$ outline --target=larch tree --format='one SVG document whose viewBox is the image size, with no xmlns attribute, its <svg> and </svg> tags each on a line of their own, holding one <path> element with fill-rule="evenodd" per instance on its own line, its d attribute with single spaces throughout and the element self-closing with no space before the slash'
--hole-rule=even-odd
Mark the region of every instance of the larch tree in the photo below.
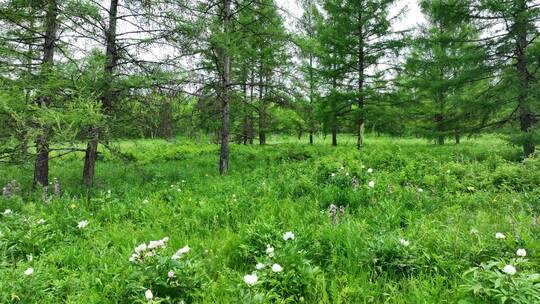
<svg viewBox="0 0 540 304">
<path fill-rule="evenodd" d="M 341 80 L 340 86 L 341 98 L 349 101 L 348 112 L 352 115 L 355 125 L 355 131 L 357 138 L 356 146 L 359 150 L 364 145 L 364 129 L 366 118 L 366 106 L 370 104 L 374 105 L 376 98 L 372 98 L 383 85 L 385 72 L 391 67 L 385 65 L 402 45 L 399 35 L 393 31 L 392 24 L 401 17 L 401 11 L 391 17 L 389 12 L 391 5 L 397 4 L 395 0 L 362 0 L 358 1 L 340 0 L 324 0 L 323 7 L 327 16 L 330 35 L 326 39 L 331 48 L 326 50 L 335 53 L 334 59 L 341 61 L 338 68 Z"/>
<path fill-rule="evenodd" d="M 533 154 L 539 137 L 536 125 L 540 111 L 538 84 L 540 61 L 540 48 L 538 47 L 540 15 L 540 0 L 471 0 L 468 2 L 469 16 L 479 24 L 479 41 L 487 53 L 486 63 L 491 68 L 487 76 L 491 78 L 491 90 L 501 93 L 494 95 L 491 102 L 499 107 L 497 113 L 504 112 L 503 108 L 510 108 L 509 114 L 502 118 L 499 122 L 506 123 L 516 122 L 521 134 L 514 137 L 513 141 L 522 145 L 523 155 L 527 157 Z"/>
<path fill-rule="evenodd" d="M 110 111 L 114 98 L 111 86 L 113 82 L 113 73 L 118 61 L 117 38 L 117 18 L 119 0 L 111 0 L 108 11 L 108 25 L 104 32 L 105 39 L 104 43 L 106 47 L 105 52 L 105 62 L 104 69 L 103 86 L 100 99 L 102 103 L 102 108 L 104 112 Z M 91 186 L 94 180 L 95 166 L 97 156 L 98 142 L 100 134 L 100 128 L 96 126 L 91 131 L 91 138 L 87 145 L 84 162 L 83 175 L 83 183 L 87 186 Z"/>
<path fill-rule="evenodd" d="M 221 130 L 221 143 L 219 167 L 219 171 L 221 175 L 226 175 L 228 171 L 229 157 L 229 144 L 230 112 L 229 114 L 230 106 L 230 68 L 231 64 L 230 45 L 230 25 L 232 16 L 231 15 L 231 0 L 223 0 L 223 23 L 224 45 L 221 46 L 222 62 L 223 62 L 221 78 L 222 81 L 220 91 L 220 98 L 222 103 L 221 108 L 222 121 Z"/>
<path fill-rule="evenodd" d="M 458 143 L 460 133 L 465 132 L 471 124 L 466 121 L 473 120 L 472 110 L 478 111 L 474 97 L 479 91 L 480 80 L 485 69 L 483 63 L 484 53 L 473 41 L 478 38 L 475 29 L 467 18 L 463 18 L 466 14 L 466 6 L 463 6 L 460 0 L 423 0 L 420 5 L 427 21 L 425 25 L 420 26 L 420 34 L 414 41 L 411 54 L 404 65 L 404 72 L 401 84 L 414 91 L 410 96 L 412 104 L 406 104 L 412 121 L 417 121 L 416 127 L 419 133 L 425 136 L 436 138 L 439 145 L 443 145 L 446 137 L 453 135 Z"/>
<path fill-rule="evenodd" d="M 317 24 L 321 22 L 322 17 L 316 4 L 311 1 L 304 0 L 300 2 L 304 12 L 298 23 L 296 43 L 298 47 L 299 68 L 301 76 L 299 85 L 304 91 L 303 95 L 307 95 L 305 104 L 300 105 L 300 110 L 304 117 L 309 134 L 309 143 L 314 144 L 314 134 L 317 126 L 316 107 L 316 102 L 320 93 L 318 89 L 320 82 L 318 75 L 318 53 L 320 49 L 318 42 Z"/>
</svg>

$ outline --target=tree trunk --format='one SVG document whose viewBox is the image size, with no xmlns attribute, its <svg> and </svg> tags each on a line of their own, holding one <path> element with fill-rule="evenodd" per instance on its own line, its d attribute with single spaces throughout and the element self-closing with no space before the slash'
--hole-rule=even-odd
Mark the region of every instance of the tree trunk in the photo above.
<svg viewBox="0 0 540 304">
<path fill-rule="evenodd" d="M 337 146 L 337 127 L 334 125 L 332 129 L 332 146 Z"/>
<path fill-rule="evenodd" d="M 248 143 L 253 146 L 255 134 L 254 133 L 254 129 L 253 120 L 254 119 L 250 118 L 249 132 L 248 139 Z"/>
<path fill-rule="evenodd" d="M 358 92 L 357 105 L 358 109 L 357 118 L 357 149 L 359 150 L 363 147 L 364 143 L 364 116 L 363 112 L 364 104 L 364 89 L 363 91 L 364 83 L 365 55 L 363 43 L 363 30 L 361 25 L 358 34 L 359 43 L 358 58 Z M 362 20 L 362 15 L 360 10 L 359 15 L 359 20 Z M 362 22 L 359 23 L 362 24 Z"/>
<path fill-rule="evenodd" d="M 437 143 L 438 141 L 438 145 L 444 145 L 445 137 L 446 136 L 439 135 L 438 138 Z"/>
<path fill-rule="evenodd" d="M 241 138 L 241 142 L 243 145 L 247 145 L 248 143 L 248 142 L 249 124 L 247 114 L 244 118 L 243 125 L 243 130 Z"/>
<path fill-rule="evenodd" d="M 262 62 L 261 62 L 259 78 L 259 100 L 260 104 L 259 113 L 259 144 L 261 145 L 265 145 L 266 143 L 266 109 L 266 105 L 264 93 L 263 76 L 263 71 Z"/>
<path fill-rule="evenodd" d="M 251 107 L 254 103 L 254 90 L 255 74 L 254 69 L 251 69 L 250 84 L 250 105 L 248 113 L 249 113 L 248 118 L 249 116 L 248 136 L 248 140 L 249 144 L 253 145 L 255 135 L 254 124 L 254 120 L 253 111 Z"/>
<path fill-rule="evenodd" d="M 357 123 L 357 149 L 359 150 L 363 147 L 364 143 L 364 119 L 362 118 L 360 118 Z"/>
<path fill-rule="evenodd" d="M 520 83 L 519 82 L 518 100 L 520 124 L 520 129 L 525 135 L 522 145 L 524 157 L 530 157 L 535 151 L 535 145 L 531 133 L 534 122 L 534 114 L 532 111 L 529 100 L 529 85 L 530 77 L 527 68 L 526 50 L 528 45 L 527 36 L 527 23 L 528 23 L 526 11 L 527 9 L 527 5 L 525 0 L 517 0 L 516 28 L 518 29 L 515 54 L 516 53 L 517 64 L 516 65 L 518 72 Z"/>
<path fill-rule="evenodd" d="M 266 105 L 264 101 L 262 101 L 261 107 L 259 115 L 259 144 L 261 145 L 265 145 L 266 143 Z"/>
<path fill-rule="evenodd" d="M 170 101 L 167 99 L 161 103 L 160 108 L 159 115 L 160 119 L 159 120 L 158 133 L 159 137 L 165 139 L 171 139 L 174 135 L 174 125 Z"/>
<path fill-rule="evenodd" d="M 43 187 L 48 185 L 49 160 L 49 148 L 47 140 L 47 136 L 42 136 L 37 139 L 36 145 L 37 154 L 34 168 L 34 186 L 38 186 Z"/>
<path fill-rule="evenodd" d="M 46 29 L 44 39 L 44 48 L 42 66 L 42 71 L 50 71 L 50 70 L 54 64 L 54 56 L 56 40 L 58 8 L 56 0 L 51 0 L 47 8 L 46 19 Z M 40 185 L 43 186 L 48 186 L 49 160 L 49 146 L 48 139 L 49 131 L 46 127 L 42 132 L 43 132 L 38 138 L 36 142 L 36 150 L 37 154 L 34 166 L 34 186 Z M 47 107 L 51 101 L 49 96 L 43 96 L 40 99 L 40 107 Z"/>
<path fill-rule="evenodd" d="M 229 43 L 230 45 L 229 31 L 231 0 L 223 0 L 224 9 L 223 26 L 226 38 L 226 45 L 223 51 L 223 55 L 222 100 L 222 124 L 221 147 L 219 169 L 221 175 L 226 175 L 228 171 L 229 151 L 229 127 L 230 123 L 229 110 L 230 104 L 229 106 L 230 66 Z"/>
<path fill-rule="evenodd" d="M 97 157 L 97 153 L 98 139 L 97 137 L 88 142 L 86 151 L 85 155 L 85 159 L 83 171 L 83 181 L 86 186 L 92 186 L 93 182 L 94 175 L 95 169 L 95 164 Z"/>
<path fill-rule="evenodd" d="M 314 145 L 314 137 L 313 137 L 315 120 L 313 112 L 314 102 L 314 70 L 313 55 L 310 51 L 309 58 L 309 111 L 308 109 L 309 127 L 310 125 L 309 132 L 310 130 L 309 141 L 310 145 Z M 311 31 L 309 31 L 309 39 L 314 38 L 311 36 L 313 36 Z M 307 15 L 311 18 L 311 14 Z"/>
<path fill-rule="evenodd" d="M 254 140 L 255 135 L 254 124 L 254 120 L 252 111 L 250 109 L 249 113 L 248 126 L 248 132 L 247 136 L 248 142 L 251 146 L 252 145 Z"/>
<path fill-rule="evenodd" d="M 460 141 L 461 137 L 459 133 L 456 133 L 455 136 L 455 142 L 456 144 L 460 144 Z"/>
<path fill-rule="evenodd" d="M 104 112 L 111 110 L 113 96 L 112 98 L 111 86 L 113 75 L 113 71 L 117 63 L 116 40 L 117 14 L 118 4 L 118 0 L 111 0 L 109 11 L 109 26 L 105 33 L 106 53 L 106 61 L 104 71 L 104 86 L 101 98 Z M 95 167 L 97 156 L 97 152 L 100 132 L 100 128 L 94 128 L 91 132 L 93 137 L 87 145 L 85 156 L 83 172 L 83 184 L 89 187 L 92 186 L 95 173 Z"/>
<path fill-rule="evenodd" d="M 265 125 L 264 119 L 265 121 L 264 115 L 266 114 L 262 113 L 259 121 L 259 144 L 261 145 L 265 145 L 266 143 L 266 135 L 264 127 Z"/>
</svg>

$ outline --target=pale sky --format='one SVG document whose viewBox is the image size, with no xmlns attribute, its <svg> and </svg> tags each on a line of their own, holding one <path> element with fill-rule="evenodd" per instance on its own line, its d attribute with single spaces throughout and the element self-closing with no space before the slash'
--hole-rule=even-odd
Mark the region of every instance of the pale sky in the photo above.
<svg viewBox="0 0 540 304">
<path fill-rule="evenodd" d="M 397 31 L 413 28 L 419 23 L 423 22 L 425 20 L 421 12 L 419 7 L 418 0 L 398 0 L 391 10 L 391 16 L 393 16 L 399 12 L 403 7 L 407 7 L 407 11 L 403 17 L 400 21 L 394 24 L 394 30 Z M 283 9 L 298 18 L 302 16 L 302 10 L 298 4 L 297 0 L 276 0 L 277 4 Z"/>
</svg>

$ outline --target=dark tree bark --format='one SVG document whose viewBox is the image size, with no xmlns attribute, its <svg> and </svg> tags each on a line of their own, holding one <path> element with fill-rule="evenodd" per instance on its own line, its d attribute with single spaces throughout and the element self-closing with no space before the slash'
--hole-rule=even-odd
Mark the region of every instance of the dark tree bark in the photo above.
<svg viewBox="0 0 540 304">
<path fill-rule="evenodd" d="M 105 34 L 106 38 L 106 61 L 104 71 L 104 86 L 101 98 L 102 102 L 103 110 L 105 113 L 111 109 L 113 97 L 112 95 L 111 84 L 113 76 L 113 71 L 117 61 L 116 38 L 117 17 L 118 5 L 118 0 L 111 0 L 109 11 L 109 23 L 108 28 Z M 83 183 L 87 186 L 92 186 L 94 178 L 97 155 L 98 144 L 101 131 L 100 128 L 95 128 L 91 131 L 92 135 L 92 139 L 88 142 L 85 154 L 85 158 L 83 172 Z"/>
<path fill-rule="evenodd" d="M 229 25 L 231 17 L 231 0 L 223 0 L 224 10 L 223 25 L 227 40 L 227 44 L 223 52 L 222 98 L 222 126 L 221 145 L 219 169 L 221 175 L 226 175 L 228 171 L 229 151 L 229 129 L 230 125 L 229 108 L 229 97 L 230 75 L 230 69 L 229 40 Z"/>
<path fill-rule="evenodd" d="M 438 93 L 437 94 L 437 101 L 439 106 L 438 113 L 436 116 L 436 129 L 439 135 L 438 136 L 437 141 L 438 145 L 444 145 L 445 141 L 445 135 L 443 135 L 444 129 L 444 123 L 446 111 L 445 110 L 445 96 L 443 92 L 439 89 Z M 439 71 L 439 79 L 444 79 L 444 72 L 442 68 L 440 68 Z M 439 30 L 442 31 L 442 29 Z"/>
<path fill-rule="evenodd" d="M 172 115 L 171 104 L 169 100 L 165 100 L 160 106 L 159 116 L 160 116 L 159 124 L 158 129 L 158 135 L 160 138 L 169 139 L 174 136 L 174 123 Z"/>
<path fill-rule="evenodd" d="M 248 141 L 249 127 L 249 107 L 245 107 L 243 118 L 243 131 L 239 143 L 244 143 L 242 144 L 247 145 Z M 247 78 L 246 81 L 243 85 L 243 95 L 246 99 L 247 100 L 248 95 L 247 82 Z"/>
<path fill-rule="evenodd" d="M 259 120 L 259 144 L 261 145 L 265 145 L 266 143 L 266 134 L 265 130 L 266 120 L 266 115 L 264 107 L 261 110 Z"/>
<path fill-rule="evenodd" d="M 48 186 L 49 158 L 49 147 L 46 135 L 42 135 L 37 139 L 36 144 L 37 154 L 34 167 L 34 186 Z"/>
<path fill-rule="evenodd" d="M 249 113 L 248 118 L 249 116 L 248 136 L 248 140 L 249 144 L 253 144 L 255 136 L 254 123 L 254 118 L 253 111 L 251 107 L 249 107 Z M 250 102 L 252 106 L 254 103 L 254 90 L 255 74 L 254 69 L 251 70 L 250 83 Z"/>
<path fill-rule="evenodd" d="M 337 127 L 334 125 L 332 129 L 332 146 L 337 146 Z"/>
<path fill-rule="evenodd" d="M 524 157 L 528 157 L 535 152 L 535 145 L 530 133 L 534 123 L 534 114 L 532 111 L 529 100 L 530 80 L 530 76 L 527 67 L 527 63 L 526 52 L 528 44 L 527 37 L 527 16 L 526 12 L 527 8 L 526 0 L 516 0 L 516 20 L 515 24 L 516 34 L 516 47 L 515 51 L 517 64 L 516 65 L 520 83 L 519 82 L 518 102 L 519 108 L 520 130 L 526 135 L 522 144 Z"/>
<path fill-rule="evenodd" d="M 443 135 L 439 135 L 437 141 L 438 145 L 444 145 L 445 139 L 445 137 Z"/>
<path fill-rule="evenodd" d="M 99 134 L 97 130 L 93 131 L 95 138 L 88 142 L 87 147 L 85 154 L 84 166 L 83 171 L 83 181 L 86 186 L 90 186 L 93 184 L 93 180 L 95 169 L 95 165 L 97 157 L 98 135 Z"/>
<path fill-rule="evenodd" d="M 259 99 L 260 103 L 259 114 L 259 144 L 261 145 L 265 145 L 266 143 L 266 108 L 266 103 L 264 93 L 263 76 L 263 72 L 262 61 L 261 64 L 259 78 Z"/>
<path fill-rule="evenodd" d="M 310 51 L 309 58 L 309 107 L 308 111 L 309 125 L 309 141 L 310 145 L 314 145 L 314 136 L 313 138 L 314 130 L 314 123 L 315 125 L 314 118 L 313 110 L 314 104 L 314 76 L 313 65 L 314 57 L 312 53 Z M 312 39 L 313 35 L 311 31 L 310 30 L 309 35 L 310 39 Z"/>
<path fill-rule="evenodd" d="M 46 29 L 44 39 L 43 59 L 42 64 L 42 70 L 45 71 L 50 70 L 54 64 L 54 57 L 57 31 L 58 21 L 58 6 L 56 0 L 50 0 L 47 9 L 45 24 Z M 37 154 L 34 166 L 34 186 L 48 186 L 49 161 L 49 145 L 48 141 L 49 135 L 49 131 L 46 127 L 36 141 L 36 150 Z M 40 101 L 42 107 L 47 107 L 51 100 L 50 96 L 41 96 Z"/>
<path fill-rule="evenodd" d="M 357 123 L 357 149 L 359 150 L 363 147 L 364 143 L 364 117 L 363 113 L 364 103 L 364 79 L 365 59 L 365 55 L 363 43 L 363 31 L 362 26 L 360 26 L 358 34 L 359 41 L 358 60 L 358 74 L 359 72 L 358 81 L 358 92 L 357 105 L 358 109 L 357 118 L 356 125 Z M 361 10 L 358 17 L 361 24 L 362 17 Z"/>
<path fill-rule="evenodd" d="M 455 136 L 455 142 L 456 144 L 460 144 L 461 135 L 458 133 L 456 133 Z"/>
</svg>

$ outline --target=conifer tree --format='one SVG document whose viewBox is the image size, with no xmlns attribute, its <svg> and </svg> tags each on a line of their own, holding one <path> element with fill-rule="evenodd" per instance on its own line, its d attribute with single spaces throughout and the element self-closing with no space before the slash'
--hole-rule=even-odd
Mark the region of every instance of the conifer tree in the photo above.
<svg viewBox="0 0 540 304">
<path fill-rule="evenodd" d="M 417 132 L 425 136 L 436 138 L 439 145 L 443 145 L 446 137 L 453 134 L 458 142 L 460 133 L 464 132 L 470 127 L 473 120 L 473 109 L 478 110 L 474 97 L 480 90 L 479 85 L 483 84 L 478 80 L 484 71 L 483 64 L 484 54 L 473 41 L 478 38 L 474 27 L 467 19 L 462 17 L 466 14 L 466 7 L 461 4 L 459 0 L 423 0 L 420 5 L 428 23 L 420 27 L 420 34 L 414 41 L 412 52 L 405 65 L 404 78 L 408 81 L 400 83 L 415 91 L 414 95 L 410 95 L 413 104 L 406 105 L 410 110 L 410 117 L 417 122 L 416 126 Z"/>
</svg>

